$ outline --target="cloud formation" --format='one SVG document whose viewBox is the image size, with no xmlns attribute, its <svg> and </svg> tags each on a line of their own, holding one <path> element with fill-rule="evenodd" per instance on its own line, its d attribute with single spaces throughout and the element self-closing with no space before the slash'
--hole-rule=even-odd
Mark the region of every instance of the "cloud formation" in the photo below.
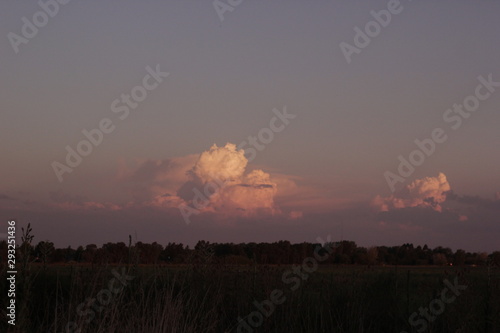
<svg viewBox="0 0 500 333">
<path fill-rule="evenodd" d="M 498 221 L 498 211 L 500 211 L 500 199 L 498 191 L 491 199 L 476 196 L 455 194 L 451 188 L 444 173 L 439 173 L 438 177 L 427 177 L 416 180 L 399 192 L 388 197 L 375 196 L 370 205 L 378 211 L 377 220 L 385 223 L 389 222 L 405 227 L 409 225 L 430 227 L 437 223 L 441 225 L 462 223 L 468 225 L 482 223 L 483 220 L 492 221 Z"/>
<path fill-rule="evenodd" d="M 191 181 L 186 183 L 179 195 L 183 197 L 188 205 L 192 205 L 200 211 L 206 211 L 234 215 L 243 215 L 248 216 L 260 212 L 273 214 L 278 211 L 275 206 L 274 199 L 277 192 L 277 184 L 272 181 L 269 174 L 261 170 L 255 170 L 245 173 L 248 162 L 242 149 L 238 150 L 235 144 L 228 143 L 223 147 L 219 147 L 215 144 L 207 151 L 201 154 L 197 162 L 188 173 L 191 177 Z"/>
<path fill-rule="evenodd" d="M 249 173 L 236 180 L 229 181 L 215 193 L 210 197 L 211 207 L 216 211 L 227 210 L 244 212 L 250 214 L 258 210 L 267 210 L 268 214 L 277 212 L 274 203 L 274 197 L 277 191 L 277 185 L 271 181 L 270 175 L 261 170 L 254 170 Z"/>
<path fill-rule="evenodd" d="M 207 212 L 225 216 L 252 216 L 256 214 L 273 214 L 281 212 L 275 205 L 275 197 L 277 193 L 277 183 L 271 179 L 271 175 L 259 169 L 247 171 L 248 161 L 244 154 L 244 150 L 238 149 L 233 143 L 228 143 L 220 148 L 215 144 L 206 151 L 198 155 L 192 155 L 157 161 L 149 160 L 143 162 L 133 170 L 123 167 L 119 174 L 118 181 L 134 199 L 127 205 L 136 207 L 145 206 L 161 208 L 169 208 L 188 207 L 189 212 L 196 214 Z"/>
<path fill-rule="evenodd" d="M 228 143 L 223 147 L 219 147 L 215 144 L 207 151 L 202 153 L 191 171 L 192 175 L 201 182 L 203 183 L 219 181 L 238 181 L 243 175 L 248 162 L 242 149 L 238 150 L 235 144 Z"/>
<path fill-rule="evenodd" d="M 194 154 L 191 155 L 162 160 L 148 160 L 144 161 L 137 167 L 131 169 L 125 165 L 121 165 L 118 175 L 117 180 L 123 190 L 132 196 L 133 202 L 137 204 L 152 202 L 162 202 L 168 197 L 176 197 L 178 191 L 181 186 L 190 180 L 189 173 L 199 156 Z"/>
<path fill-rule="evenodd" d="M 378 195 L 372 200 L 372 206 L 382 212 L 397 209 L 412 207 L 430 207 L 439 212 L 443 210 L 441 205 L 446 199 L 446 194 L 451 188 L 444 173 L 439 173 L 437 177 L 426 177 L 421 179 L 417 179 L 400 191 L 388 197 L 382 197 Z"/>
</svg>

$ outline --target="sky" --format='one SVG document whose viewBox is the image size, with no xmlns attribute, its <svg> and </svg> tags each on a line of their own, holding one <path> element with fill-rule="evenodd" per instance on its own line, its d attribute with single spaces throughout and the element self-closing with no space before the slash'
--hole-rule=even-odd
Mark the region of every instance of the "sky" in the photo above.
<svg viewBox="0 0 500 333">
<path fill-rule="evenodd" d="M 180 242 L 193 246 L 199 239 L 214 242 L 269 242 L 281 240 L 315 242 L 318 237 L 353 240 L 360 246 L 414 244 L 491 252 L 499 249 L 500 223 L 500 138 L 499 3 L 494 1 L 237 1 L 91 1 L 44 0 L 27 2 L 0 1 L 0 219 L 6 230 L 8 220 L 16 218 L 19 228 L 31 223 L 36 241 L 52 240 L 57 247 L 127 241 L 129 235 L 142 242 Z"/>
</svg>

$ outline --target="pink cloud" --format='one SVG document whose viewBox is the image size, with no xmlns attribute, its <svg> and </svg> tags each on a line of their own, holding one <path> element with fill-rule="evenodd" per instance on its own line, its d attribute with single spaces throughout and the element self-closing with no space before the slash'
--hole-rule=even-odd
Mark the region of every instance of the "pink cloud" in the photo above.
<svg viewBox="0 0 500 333">
<path fill-rule="evenodd" d="M 378 195 L 372 200 L 371 205 L 379 211 L 386 211 L 410 207 L 430 207 L 437 211 L 441 211 L 442 209 L 441 205 L 446 199 L 446 192 L 450 191 L 451 188 L 444 173 L 439 173 L 437 177 L 427 177 L 413 181 L 402 190 L 388 197 L 382 197 Z"/>
</svg>

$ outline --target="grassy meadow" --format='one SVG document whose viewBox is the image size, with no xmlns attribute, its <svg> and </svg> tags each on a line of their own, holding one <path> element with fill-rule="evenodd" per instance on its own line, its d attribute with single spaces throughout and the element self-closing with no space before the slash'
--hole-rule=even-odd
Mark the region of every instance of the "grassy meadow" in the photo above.
<svg viewBox="0 0 500 333">
<path fill-rule="evenodd" d="M 425 332 L 500 332 L 500 270 L 496 267 L 445 267 L 333 265 L 321 265 L 313 272 L 307 273 L 303 270 L 294 274 L 290 265 L 229 265 L 197 262 L 192 264 L 172 265 L 102 265 L 80 264 L 52 265 L 32 264 L 17 275 L 17 313 L 15 330 L 3 320 L 1 332 L 193 332 Z M 455 278 L 465 289 L 442 309 L 437 308 L 438 315 L 431 315 L 432 320 L 415 319 L 420 321 L 418 325 L 410 325 L 409 317 L 421 307 L 428 308 L 431 301 L 438 298 L 446 286 L 445 279 L 453 284 Z M 260 304 L 269 299 L 275 289 L 282 291 L 280 302 L 271 308 L 265 306 L 259 316 L 255 302 Z M 1 290 L 7 290 L 6 269 L 2 267 Z M 241 318 L 246 318 L 253 313 L 254 326 L 241 324 Z M 2 312 L 6 312 L 6 301 L 2 301 Z M 449 291 L 448 298 L 454 295 Z"/>
</svg>

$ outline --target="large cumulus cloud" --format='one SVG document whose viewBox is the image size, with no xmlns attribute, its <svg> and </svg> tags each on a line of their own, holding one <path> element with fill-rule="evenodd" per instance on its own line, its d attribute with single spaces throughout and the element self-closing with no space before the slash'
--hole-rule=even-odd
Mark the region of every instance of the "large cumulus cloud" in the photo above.
<svg viewBox="0 0 500 333">
<path fill-rule="evenodd" d="M 150 160 L 142 162 L 136 169 L 120 171 L 120 183 L 132 195 L 133 201 L 128 205 L 137 205 L 170 208 L 180 208 L 181 213 L 196 214 L 207 212 L 225 216 L 229 215 L 250 216 L 257 214 L 275 214 L 280 212 L 275 203 L 278 186 L 269 173 L 259 169 L 247 170 L 248 161 L 243 150 L 239 149 L 233 143 L 229 143 L 221 147 L 214 145 L 201 154 L 159 161 Z"/>
<path fill-rule="evenodd" d="M 249 215 L 261 212 L 274 214 L 278 211 L 273 201 L 277 191 L 277 184 L 271 180 L 270 174 L 258 169 L 246 173 L 248 161 L 244 155 L 244 150 L 238 150 L 234 144 L 228 143 L 223 147 L 219 147 L 215 144 L 207 151 L 201 154 L 197 162 L 188 173 L 191 177 L 191 181 L 187 182 L 178 193 L 186 200 L 186 204 L 194 206 L 197 210 L 223 213 L 226 214 Z"/>
</svg>

